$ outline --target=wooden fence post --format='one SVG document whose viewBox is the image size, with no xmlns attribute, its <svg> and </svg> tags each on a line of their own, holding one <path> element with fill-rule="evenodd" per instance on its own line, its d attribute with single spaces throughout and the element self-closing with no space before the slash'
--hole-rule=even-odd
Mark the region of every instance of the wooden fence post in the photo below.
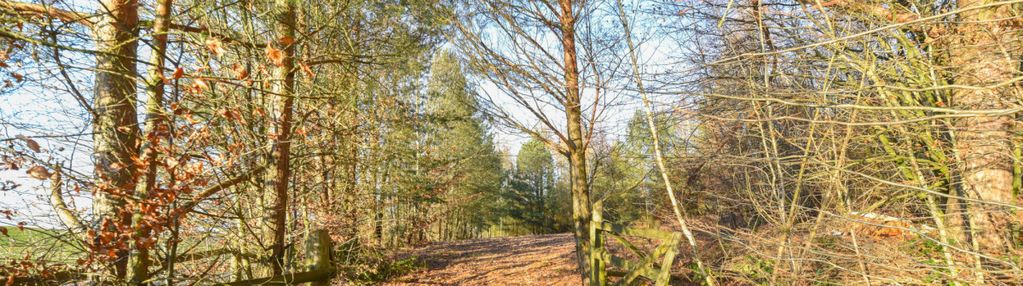
<svg viewBox="0 0 1023 286">
<path fill-rule="evenodd" d="M 671 266 L 677 253 L 678 244 L 681 240 L 681 235 L 676 232 L 671 235 L 670 239 L 667 243 L 666 251 L 663 255 L 663 258 L 660 264 L 660 272 L 656 275 L 655 285 L 669 285 L 671 274 Z"/>
<path fill-rule="evenodd" d="M 289 272 L 269 277 L 257 278 L 246 280 L 215 284 L 216 285 L 246 286 L 251 285 L 295 285 L 305 283 L 316 286 L 323 285 L 329 285 L 330 280 L 333 275 L 335 270 L 331 261 L 332 242 L 328 233 L 326 230 L 315 230 L 305 243 L 304 254 L 303 259 L 296 268 L 306 271 L 296 272 Z"/>
<path fill-rule="evenodd" d="M 653 285 L 662 286 L 669 285 L 671 278 L 671 266 L 677 253 L 677 248 L 682 236 L 681 233 L 660 230 L 655 228 L 633 228 L 605 222 L 602 215 L 603 209 L 601 201 L 593 203 L 590 228 L 590 256 L 589 260 L 591 267 L 589 277 L 589 286 L 604 286 L 608 285 L 607 276 L 621 277 L 613 285 L 634 285 L 637 279 L 648 278 Z M 622 246 L 639 256 L 639 260 L 629 261 L 613 255 L 605 248 L 608 235 L 622 244 Z M 658 240 L 662 242 L 649 253 L 645 253 L 627 240 L 625 236 L 632 236 Z M 614 270 L 607 270 L 608 265 L 612 265 Z"/>
<path fill-rule="evenodd" d="M 592 218 L 590 224 L 590 264 L 591 268 L 590 283 L 591 286 L 603 286 L 607 284 L 606 277 L 606 265 L 604 244 L 605 240 L 603 236 L 601 228 L 603 223 L 602 214 L 602 202 L 598 201 L 593 204 L 592 211 Z"/>
<path fill-rule="evenodd" d="M 333 271 L 331 262 L 332 242 L 328 232 L 324 229 L 319 229 L 314 231 L 306 242 L 306 246 L 305 265 L 311 268 L 308 270 L 319 273 L 329 273 Z M 329 285 L 329 279 L 311 282 L 310 285 L 313 286 Z M 329 277 L 329 275 L 324 276 Z"/>
</svg>

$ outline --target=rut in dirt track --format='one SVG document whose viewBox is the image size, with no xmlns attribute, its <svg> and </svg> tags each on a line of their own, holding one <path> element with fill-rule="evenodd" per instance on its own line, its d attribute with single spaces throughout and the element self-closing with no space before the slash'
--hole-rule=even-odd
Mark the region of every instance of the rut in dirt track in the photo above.
<svg viewBox="0 0 1023 286">
<path fill-rule="evenodd" d="M 427 268 L 392 280 L 384 285 L 580 285 L 580 278 L 576 271 L 574 244 L 574 240 L 571 234 L 544 235 L 480 239 L 441 243 L 411 251 L 408 255 L 417 257 L 426 264 Z"/>
</svg>

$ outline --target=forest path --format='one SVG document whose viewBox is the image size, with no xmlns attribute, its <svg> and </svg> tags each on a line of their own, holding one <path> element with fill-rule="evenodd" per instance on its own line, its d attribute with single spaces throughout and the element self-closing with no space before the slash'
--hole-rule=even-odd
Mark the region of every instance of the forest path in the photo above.
<svg viewBox="0 0 1023 286">
<path fill-rule="evenodd" d="M 574 240 L 571 234 L 552 234 L 527 236 L 479 239 L 439 243 L 411 251 L 406 254 L 417 257 L 428 266 L 422 270 L 393 279 L 384 285 L 581 285 L 580 278 L 576 272 Z"/>
</svg>

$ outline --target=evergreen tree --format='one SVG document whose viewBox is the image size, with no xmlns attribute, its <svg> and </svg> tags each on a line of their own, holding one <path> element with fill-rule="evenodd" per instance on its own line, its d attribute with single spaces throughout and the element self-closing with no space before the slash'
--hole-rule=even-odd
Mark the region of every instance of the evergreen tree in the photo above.
<svg viewBox="0 0 1023 286">
<path fill-rule="evenodd" d="M 523 230 L 533 233 L 548 233 L 568 230 L 568 223 L 562 223 L 555 219 L 557 213 L 562 212 L 567 201 L 557 196 L 565 190 L 559 187 L 555 171 L 554 159 L 541 141 L 531 140 L 522 146 L 517 157 L 515 167 L 503 196 L 506 202 L 505 211 L 508 216 L 518 222 Z"/>
<path fill-rule="evenodd" d="M 434 167 L 428 176 L 437 181 L 439 199 L 447 203 L 441 213 L 437 214 L 442 225 L 437 226 L 439 239 L 461 239 L 479 236 L 489 223 L 487 219 L 495 208 L 492 199 L 499 187 L 503 176 L 500 157 L 494 145 L 492 136 L 487 133 L 484 120 L 479 116 L 474 95 L 463 72 L 461 64 L 454 54 L 448 51 L 440 51 L 435 57 L 432 64 L 427 92 L 426 111 L 428 118 L 428 153 Z"/>
</svg>

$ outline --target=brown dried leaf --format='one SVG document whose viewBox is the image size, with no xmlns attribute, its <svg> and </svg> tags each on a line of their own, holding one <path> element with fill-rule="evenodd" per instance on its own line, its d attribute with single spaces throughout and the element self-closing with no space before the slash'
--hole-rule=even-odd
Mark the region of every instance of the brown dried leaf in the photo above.
<svg viewBox="0 0 1023 286">
<path fill-rule="evenodd" d="M 28 137 L 23 135 L 17 135 L 16 138 L 23 141 L 30 150 L 37 153 L 41 151 L 40 145 L 35 141 Z"/>
<path fill-rule="evenodd" d="M 235 63 L 232 68 L 236 75 L 237 79 L 244 79 L 248 78 L 249 73 L 247 68 L 241 64 Z"/>
<path fill-rule="evenodd" d="M 223 46 L 223 44 L 219 39 L 212 37 L 208 38 L 207 38 L 205 42 L 206 46 L 211 52 L 214 56 L 219 57 L 225 52 L 225 50 Z"/>
<path fill-rule="evenodd" d="M 289 36 L 284 36 L 280 38 L 279 41 L 282 46 L 288 46 L 294 43 L 295 41 L 295 39 Z"/>
<path fill-rule="evenodd" d="M 271 46 L 267 46 L 265 51 L 266 55 L 270 62 L 277 66 L 284 66 L 284 60 L 285 56 L 282 50 L 275 48 Z"/>
<path fill-rule="evenodd" d="M 51 175 L 46 168 L 38 165 L 35 165 L 25 172 L 29 175 L 35 179 L 44 180 L 50 177 Z"/>
<path fill-rule="evenodd" d="M 178 67 L 173 74 L 173 79 L 179 79 L 183 77 L 184 76 L 184 72 L 182 68 Z"/>
</svg>

